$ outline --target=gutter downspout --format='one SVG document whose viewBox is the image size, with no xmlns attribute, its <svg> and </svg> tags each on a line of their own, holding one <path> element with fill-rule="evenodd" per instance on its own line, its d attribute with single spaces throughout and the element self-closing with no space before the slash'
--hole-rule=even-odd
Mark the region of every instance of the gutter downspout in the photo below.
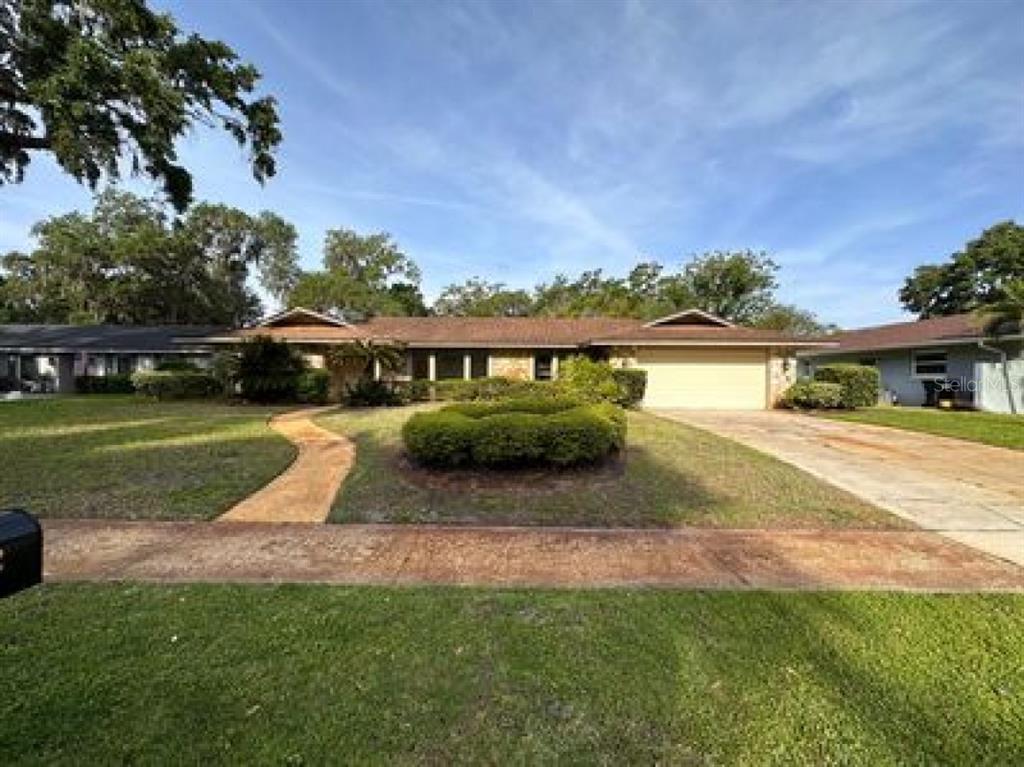
<svg viewBox="0 0 1024 767">
<path fill-rule="evenodd" d="M 1000 348 L 987 345 L 983 340 L 979 340 L 976 345 L 982 350 L 999 355 L 1002 367 L 1005 384 L 1007 388 L 1007 396 L 1011 414 L 1016 415 L 1018 411 L 1014 399 L 1014 394 L 1012 384 L 1009 373 L 1007 352 Z"/>
</svg>

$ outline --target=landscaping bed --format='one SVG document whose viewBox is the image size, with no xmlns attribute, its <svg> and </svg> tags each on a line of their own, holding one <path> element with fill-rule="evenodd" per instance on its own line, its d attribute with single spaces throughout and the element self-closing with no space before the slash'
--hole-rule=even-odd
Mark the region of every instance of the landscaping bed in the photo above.
<svg viewBox="0 0 1024 767">
<path fill-rule="evenodd" d="M 268 428 L 267 420 L 276 410 L 202 402 L 154 402 L 131 396 L 91 395 L 4 403 L 0 407 L 0 507 L 19 506 L 43 517 L 158 519 L 211 519 L 271 480 L 293 461 L 296 450 L 288 441 Z"/>
<path fill-rule="evenodd" d="M 854 411 L 821 413 L 820 415 L 836 420 L 857 422 L 921 432 L 1017 450 L 1024 450 L 1024 416 L 974 411 L 945 411 L 933 408 L 893 407 L 876 407 Z"/>
<path fill-rule="evenodd" d="M 625 764 L 1016 764 L 1024 750 L 1024 597 L 1017 595 L 814 594 L 641 591 L 524 591 L 434 588 L 408 589 L 283 586 L 72 584 L 44 586 L 0 602 L 0 762 L 7 764 L 327 764 L 339 761 L 386 764 L 531 763 Z"/>
<path fill-rule="evenodd" d="M 317 423 L 353 439 L 357 447 L 355 464 L 336 498 L 330 519 L 335 522 L 381 522 L 660 527 L 697 526 L 737 528 L 907 528 L 909 524 L 789 465 L 729 440 L 645 413 L 628 412 L 628 444 L 614 460 L 578 469 L 536 468 L 502 471 L 465 469 L 439 471 L 413 466 L 406 457 L 401 437 L 402 427 L 412 414 L 429 411 L 432 405 L 402 408 L 346 410 L 322 416 Z"/>
</svg>

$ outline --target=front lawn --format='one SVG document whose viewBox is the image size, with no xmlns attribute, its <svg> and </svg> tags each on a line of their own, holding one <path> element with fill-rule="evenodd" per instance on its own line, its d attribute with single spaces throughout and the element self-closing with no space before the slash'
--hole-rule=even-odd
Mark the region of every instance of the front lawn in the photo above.
<svg viewBox="0 0 1024 767">
<path fill-rule="evenodd" d="M 553 592 L 279 586 L 75 584 L 42 587 L 0 602 L 0 764 L 391 764 L 507 763 L 653 764 L 1020 764 L 1024 749 L 1024 601 L 1022 596 L 571 591 Z"/>
<path fill-rule="evenodd" d="M 1024 451 L 1024 416 L 984 412 L 962 411 L 947 411 L 929 408 L 891 407 L 878 407 L 852 411 L 835 411 L 821 414 L 835 420 L 858 422 L 922 432 Z"/>
<path fill-rule="evenodd" d="M 727 439 L 644 413 L 630 413 L 626 459 L 600 468 L 574 471 L 452 472 L 419 470 L 404 461 L 399 428 L 416 408 L 343 410 L 318 420 L 325 427 L 350 436 L 357 444 L 356 464 L 337 497 L 330 520 L 338 522 L 424 522 L 590 526 L 682 526 L 806 528 L 837 527 L 906 527 L 906 523 L 789 465 Z"/>
<path fill-rule="evenodd" d="M 267 426 L 270 409 L 207 403 L 158 403 L 127 396 L 95 395 L 0 403 L 0 507 L 21 506 L 40 516 L 151 519 L 208 519 L 216 516 L 282 472 L 295 457 L 294 446 Z"/>
</svg>

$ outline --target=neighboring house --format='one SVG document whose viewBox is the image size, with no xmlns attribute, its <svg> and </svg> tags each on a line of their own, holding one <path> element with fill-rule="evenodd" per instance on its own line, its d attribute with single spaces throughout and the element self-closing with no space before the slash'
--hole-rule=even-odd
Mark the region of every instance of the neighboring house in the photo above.
<svg viewBox="0 0 1024 767">
<path fill-rule="evenodd" d="M 871 327 L 839 333 L 831 337 L 838 345 L 799 352 L 801 374 L 811 376 L 815 367 L 834 362 L 850 362 L 877 366 L 880 371 L 884 400 L 907 405 L 931 405 L 941 398 L 952 398 L 959 404 L 997 412 L 1021 412 L 1024 393 L 1024 338 L 1020 331 L 1002 334 L 997 340 L 985 335 L 982 321 L 973 313 Z"/>
<path fill-rule="evenodd" d="M 24 391 L 66 393 L 75 391 L 75 377 L 128 374 L 140 369 L 150 369 L 165 359 L 187 359 L 201 365 L 209 358 L 211 348 L 192 339 L 218 332 L 218 328 L 207 326 L 114 326 L 18 325 L 0 325 L 0 379 L 8 382 L 6 387 Z"/>
<path fill-rule="evenodd" d="M 771 406 L 796 376 L 796 349 L 821 346 L 823 342 L 772 331 L 741 327 L 694 309 L 649 322 L 614 318 L 474 317 L 378 317 L 357 323 L 299 308 L 277 314 L 254 326 L 202 338 L 209 345 L 235 345 L 249 337 L 266 336 L 297 345 L 313 366 L 323 366 L 323 355 L 329 347 L 357 340 L 397 344 L 405 348 L 405 365 L 396 373 L 374 372 L 398 379 L 467 379 L 497 376 L 542 380 L 557 378 L 560 361 L 570 355 L 584 353 L 609 360 L 613 365 L 643 369 L 649 374 L 644 404 L 651 407 L 760 409 Z"/>
</svg>

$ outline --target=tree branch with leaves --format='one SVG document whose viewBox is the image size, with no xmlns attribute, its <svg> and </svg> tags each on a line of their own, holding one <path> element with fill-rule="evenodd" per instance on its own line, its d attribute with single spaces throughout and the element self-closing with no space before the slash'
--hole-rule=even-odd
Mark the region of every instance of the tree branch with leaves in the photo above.
<svg viewBox="0 0 1024 767">
<path fill-rule="evenodd" d="M 192 199 L 192 174 L 177 160 L 176 140 L 197 124 L 223 129 L 248 151 L 253 175 L 260 184 L 275 174 L 274 151 L 282 139 L 275 101 L 269 96 L 253 97 L 261 75 L 252 65 L 242 62 L 227 44 L 180 31 L 171 15 L 155 13 L 141 0 L 1 0 L 0 5 L 0 183 L 20 183 L 35 152 L 48 152 L 68 174 L 94 188 L 104 176 L 117 180 L 125 162 L 136 175 L 143 174 L 159 182 L 175 209 L 182 212 Z"/>
</svg>

